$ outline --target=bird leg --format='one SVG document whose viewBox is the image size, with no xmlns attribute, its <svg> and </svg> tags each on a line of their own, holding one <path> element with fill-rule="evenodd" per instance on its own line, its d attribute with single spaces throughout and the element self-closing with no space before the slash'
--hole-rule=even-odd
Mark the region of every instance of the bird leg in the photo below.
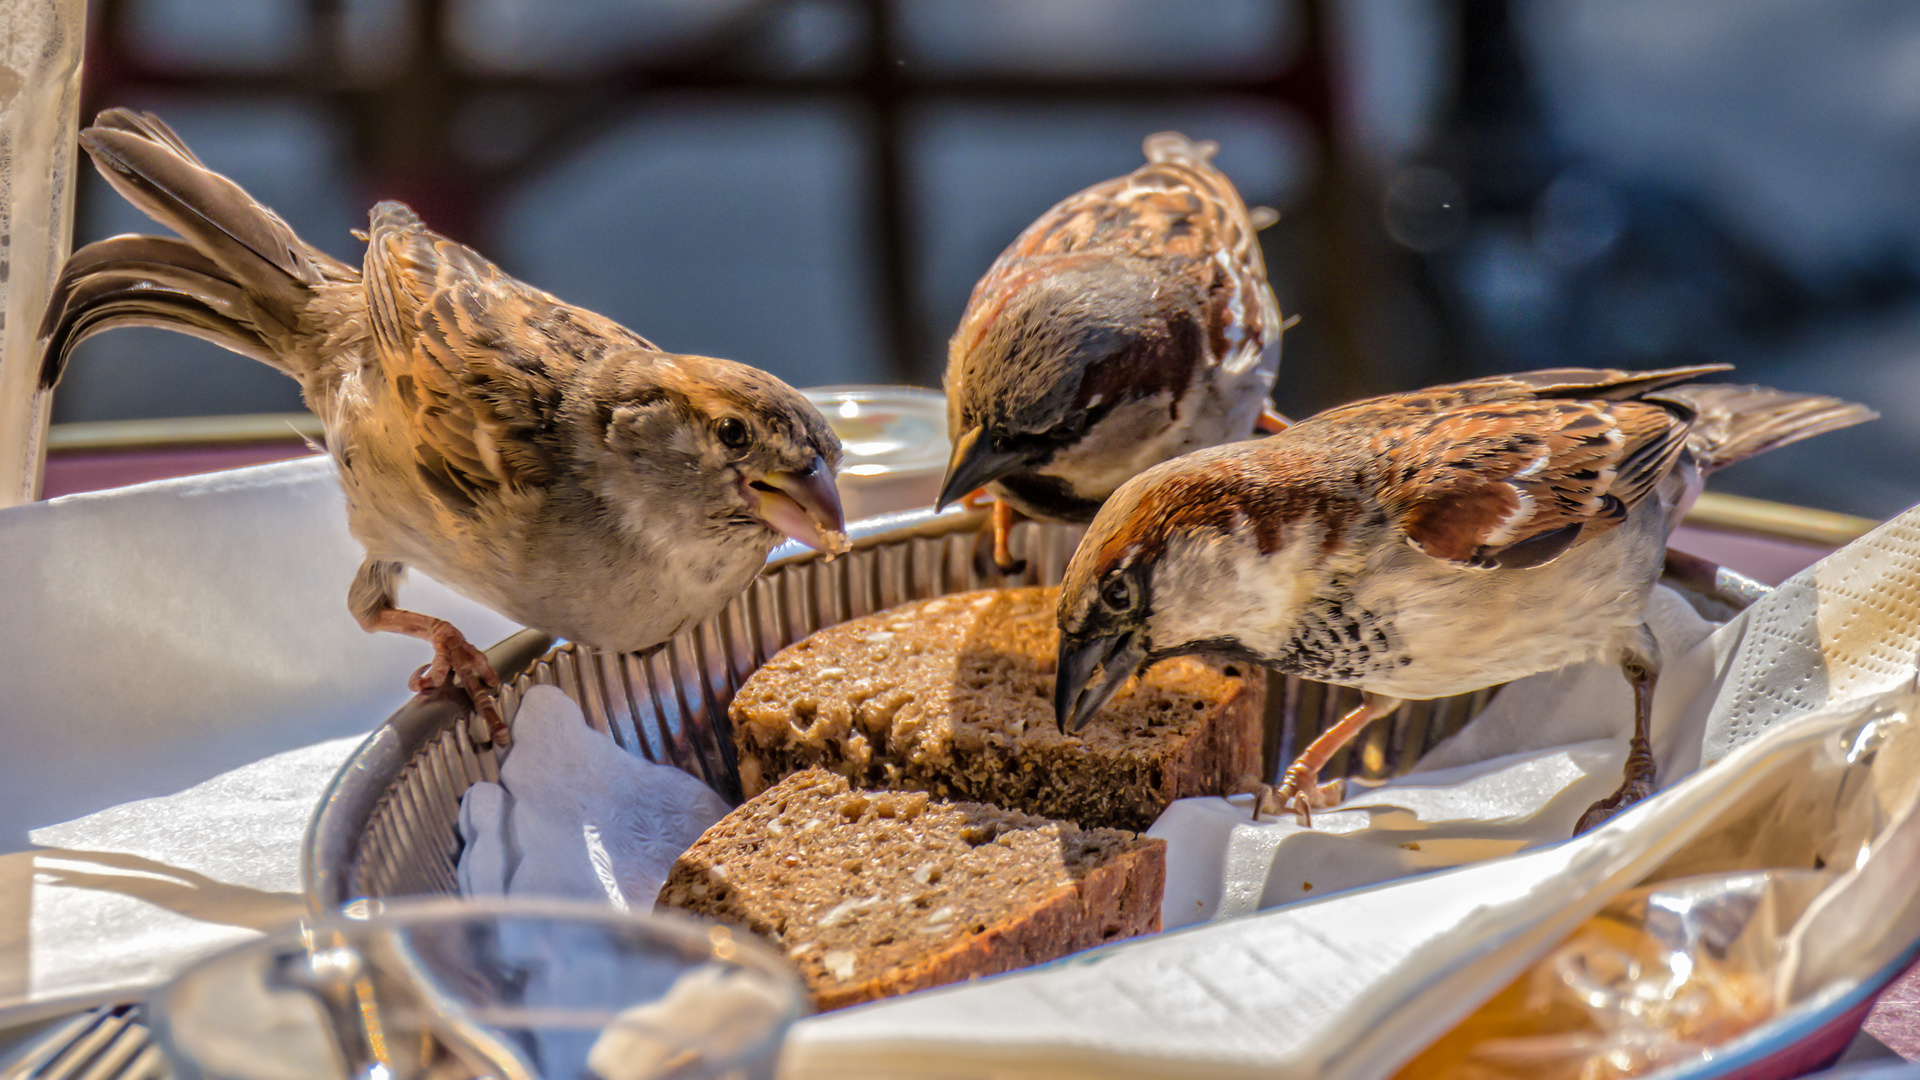
<svg viewBox="0 0 1920 1080">
<path fill-rule="evenodd" d="M 1272 435 L 1282 432 L 1291 426 L 1292 422 L 1273 407 L 1271 403 L 1263 404 L 1262 412 L 1256 421 L 1255 430 L 1261 433 Z"/>
<path fill-rule="evenodd" d="M 1647 653 L 1630 648 L 1621 659 L 1622 669 L 1633 689 L 1635 710 L 1634 726 L 1620 787 L 1611 795 L 1593 804 L 1581 817 L 1574 832 L 1576 836 L 1602 824 L 1619 812 L 1651 794 L 1656 780 L 1656 771 L 1650 740 L 1650 729 L 1654 689 L 1659 673 L 1659 663 Z M 1650 640 L 1651 634 L 1642 630 Z"/>
<path fill-rule="evenodd" d="M 499 676 L 484 653 L 468 641 L 460 631 L 447 621 L 396 607 L 394 592 L 404 565 L 368 558 L 362 565 L 350 589 L 350 604 L 357 621 L 368 632 L 395 632 L 425 640 L 434 646 L 434 660 L 413 672 L 408 687 L 419 694 L 457 685 L 466 693 L 474 711 L 486 722 L 491 740 L 498 746 L 511 745 L 511 734 L 498 708 Z"/>
<path fill-rule="evenodd" d="M 1000 498 L 991 502 L 991 516 L 988 525 L 977 534 L 974 556 L 975 571 L 983 578 L 999 575 L 1009 577 L 1023 573 L 1027 565 L 1025 560 L 1016 560 L 1010 552 L 1010 533 L 1017 520 L 1016 512 L 1010 504 Z M 981 504 L 972 500 L 983 498 L 984 489 L 963 499 L 963 504 L 973 508 Z"/>
<path fill-rule="evenodd" d="M 1334 755 L 1373 721 L 1394 711 L 1401 700 L 1364 691 L 1361 703 L 1315 739 L 1287 769 L 1278 788 L 1263 784 L 1257 786 L 1254 816 L 1290 810 L 1298 815 L 1303 826 L 1311 828 L 1311 810 L 1331 807 L 1344 797 L 1344 780 L 1336 780 L 1322 786 L 1318 781 L 1320 771 Z"/>
</svg>

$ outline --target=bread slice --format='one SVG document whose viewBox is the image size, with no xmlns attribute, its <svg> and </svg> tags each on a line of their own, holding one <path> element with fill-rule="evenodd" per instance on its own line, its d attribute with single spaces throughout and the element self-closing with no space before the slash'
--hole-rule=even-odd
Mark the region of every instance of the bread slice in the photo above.
<svg viewBox="0 0 1920 1080">
<path fill-rule="evenodd" d="M 924 792 L 854 791 L 841 776 L 815 768 L 791 776 L 717 822 L 675 863 L 660 893 L 659 905 L 745 926 L 781 948 L 797 968 L 821 1011 L 1045 962 L 1095 945 L 1158 930 L 1165 873 L 1165 842 L 1111 829 L 1088 829 L 985 805 L 931 800 Z"/>
<path fill-rule="evenodd" d="M 768 660 L 741 688 L 729 709 L 744 791 L 750 797 L 799 769 L 820 766 L 845 776 L 857 787 L 927 791 L 940 798 L 985 802 L 1090 826 L 1145 830 L 1173 799 L 1231 793 L 1255 777 L 1261 763 L 1264 672 L 1185 656 L 1158 663 L 1124 689 L 1075 737 L 1060 734 L 1052 706 L 1058 639 L 1055 587 L 967 592 L 905 605 L 819 631 Z"/>
</svg>

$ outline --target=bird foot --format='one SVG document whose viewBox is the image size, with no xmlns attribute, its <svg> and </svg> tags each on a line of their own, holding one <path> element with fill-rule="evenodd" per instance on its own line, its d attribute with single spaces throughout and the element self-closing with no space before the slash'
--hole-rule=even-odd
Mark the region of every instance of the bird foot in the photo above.
<svg viewBox="0 0 1920 1080">
<path fill-rule="evenodd" d="M 1636 775 L 1631 773 L 1616 792 L 1606 798 L 1596 802 L 1585 811 L 1576 825 L 1573 835 L 1578 836 L 1604 823 L 1620 812 L 1652 794 L 1654 787 L 1654 774 L 1650 769 Z"/>
<path fill-rule="evenodd" d="M 1016 577 L 1024 573 L 1027 567 L 1027 560 L 1013 557 L 1010 548 L 1010 537 L 1014 519 L 1011 507 L 1004 503 L 996 501 L 991 503 L 993 514 L 990 520 L 976 535 L 973 557 L 975 575 L 988 580 L 998 577 Z"/>
<path fill-rule="evenodd" d="M 431 634 L 430 640 L 434 648 L 434 659 L 414 672 L 409 681 L 409 688 L 418 693 L 441 691 L 457 686 L 469 698 L 474 712 L 485 721 L 491 742 L 502 747 L 511 746 L 511 734 L 499 710 L 498 697 L 501 682 L 497 673 L 484 653 L 472 644 L 455 628 L 443 622 Z"/>
<path fill-rule="evenodd" d="M 1323 784 L 1317 783 L 1317 778 L 1302 774 L 1296 777 L 1291 768 L 1278 787 L 1260 782 L 1251 787 L 1255 796 L 1253 819 L 1292 811 L 1303 827 L 1310 828 L 1312 810 L 1323 810 L 1335 806 L 1345 798 L 1345 779 L 1336 779 Z"/>
</svg>

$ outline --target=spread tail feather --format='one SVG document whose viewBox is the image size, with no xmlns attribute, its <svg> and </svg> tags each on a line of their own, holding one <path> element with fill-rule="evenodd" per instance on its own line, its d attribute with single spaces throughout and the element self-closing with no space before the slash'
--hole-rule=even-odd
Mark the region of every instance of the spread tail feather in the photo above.
<svg viewBox="0 0 1920 1080">
<path fill-rule="evenodd" d="M 1696 417 L 1688 432 L 1688 445 L 1704 473 L 1710 473 L 1748 458 L 1820 434 L 1846 428 L 1878 417 L 1878 413 L 1868 407 L 1827 396 L 1783 391 L 1760 386 L 1727 384 L 1690 384 L 1648 394 L 1645 399 L 1677 405 L 1693 412 Z"/>
<path fill-rule="evenodd" d="M 86 246 L 69 260 L 57 284 L 40 329 L 45 348 L 39 382 L 46 388 L 57 382 L 76 344 L 95 333 L 120 325 L 151 325 L 191 334 L 286 370 L 287 358 L 278 356 L 269 343 L 293 332 L 315 285 L 357 277 L 356 271 L 306 244 L 276 215 L 227 178 L 206 168 L 169 127 L 153 115 L 109 108 L 79 138 L 99 171 L 122 196 L 184 239 L 124 236 Z"/>
<path fill-rule="evenodd" d="M 125 235 L 87 245 L 70 258 L 54 287 L 38 335 L 44 348 L 38 385 L 49 390 L 58 383 L 76 346 L 94 334 L 121 326 L 154 326 L 186 333 L 285 370 L 252 321 L 244 291 L 226 279 L 220 267 L 183 242 L 165 238 Z"/>
</svg>

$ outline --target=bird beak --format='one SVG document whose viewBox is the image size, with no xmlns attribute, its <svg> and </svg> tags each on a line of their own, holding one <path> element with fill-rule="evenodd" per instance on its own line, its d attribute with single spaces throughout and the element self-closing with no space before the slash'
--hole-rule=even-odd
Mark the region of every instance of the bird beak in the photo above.
<svg viewBox="0 0 1920 1080">
<path fill-rule="evenodd" d="M 806 469 L 798 471 L 774 471 L 746 484 L 748 501 L 753 513 L 767 525 L 782 534 L 832 556 L 849 550 L 841 502 L 831 471 L 817 455 Z"/>
<path fill-rule="evenodd" d="M 990 482 L 1011 473 L 1025 462 L 1025 455 L 994 450 L 982 427 L 974 427 L 955 440 L 944 482 L 935 507 L 937 511 Z"/>
<path fill-rule="evenodd" d="M 1137 631 L 1125 630 L 1120 632 L 1081 640 L 1064 635 L 1059 649 L 1054 696 L 1056 715 L 1062 734 L 1077 733 L 1144 663 L 1146 650 Z"/>
</svg>

